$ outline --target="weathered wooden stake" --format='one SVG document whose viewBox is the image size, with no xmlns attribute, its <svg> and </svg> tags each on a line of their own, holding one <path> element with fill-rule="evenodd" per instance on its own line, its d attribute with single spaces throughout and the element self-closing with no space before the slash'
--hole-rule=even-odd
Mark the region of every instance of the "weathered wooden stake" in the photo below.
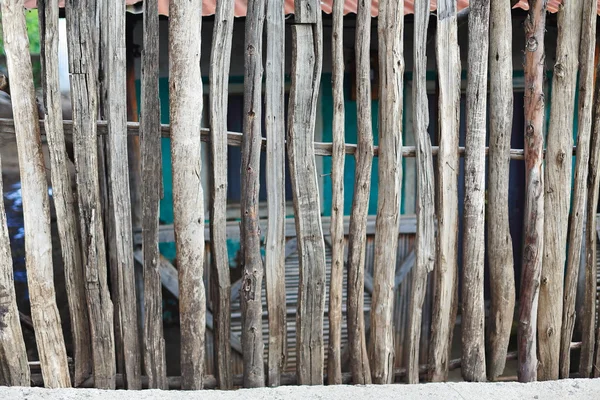
<svg viewBox="0 0 600 400">
<path fill-rule="evenodd" d="M 25 234 L 26 265 L 31 306 L 31 314 L 35 330 L 36 343 L 46 387 L 54 388 L 69 387 L 71 383 L 63 334 L 55 296 L 52 257 L 52 241 L 50 227 L 50 208 L 38 120 L 38 114 L 34 91 L 32 65 L 29 53 L 29 43 L 25 21 L 23 0 L 6 0 L 1 3 L 2 23 L 8 73 L 11 78 L 11 91 L 13 114 L 15 125 L 22 193 Z"/>
<path fill-rule="evenodd" d="M 203 385 L 205 346 L 205 331 L 206 303 L 203 279 L 204 258 L 205 254 L 203 192 L 201 178 L 201 145 L 200 134 L 203 100 L 202 94 L 203 90 L 200 67 L 202 6 L 201 0 L 182 2 L 170 2 L 169 14 L 170 99 L 171 147 L 173 178 L 173 203 L 176 246 L 180 293 L 181 357 L 182 389 L 189 390 L 201 389 Z"/>
<path fill-rule="evenodd" d="M 403 79 L 404 69 L 403 46 L 404 4 L 396 0 L 382 0 L 379 4 L 378 34 L 379 38 L 380 96 L 379 121 L 379 183 L 378 206 L 376 223 L 372 305 L 370 343 L 370 352 L 372 379 L 374 383 L 387 384 L 393 383 L 393 373 L 395 353 L 394 348 L 394 329 L 393 312 L 395 285 L 394 281 L 398 242 L 398 235 L 402 174 L 402 131 L 403 93 Z"/>
<path fill-rule="evenodd" d="M 373 148 L 371 109 L 370 51 L 371 29 L 370 3 L 363 1 L 358 3 L 355 46 L 356 56 L 356 63 L 357 131 L 358 137 L 357 150 L 355 155 L 356 163 L 354 190 L 348 242 L 348 292 L 347 317 L 350 364 L 353 380 L 356 384 L 371 384 L 370 368 L 366 348 L 366 336 L 364 318 L 364 270 L 366 239 L 366 229 L 372 168 Z"/>
<path fill-rule="evenodd" d="M 595 343 L 594 337 L 596 333 L 596 303 L 597 281 L 597 252 L 596 248 L 597 234 L 597 212 L 600 184 L 600 90 L 596 76 L 596 83 L 594 95 L 593 114 L 593 126 L 590 152 L 588 186 L 588 191 L 585 234 L 585 248 L 586 252 L 585 267 L 583 311 L 581 318 L 582 342 L 579 372 L 581 377 L 589 377 L 592 372 Z M 596 352 L 596 362 L 593 369 L 593 376 L 598 378 L 600 362 L 600 352 Z M 596 68 L 596 74 L 600 73 L 600 63 Z M 600 329 L 597 337 L 600 339 Z"/>
<path fill-rule="evenodd" d="M 74 364 L 73 385 L 76 387 L 92 373 L 92 363 L 90 343 L 89 320 L 84 290 L 81 245 L 76 218 L 75 203 L 68 166 L 60 102 L 60 95 L 58 61 L 58 25 L 59 13 L 58 0 L 38 0 L 38 11 L 41 48 L 42 82 L 44 94 L 46 134 L 51 164 L 51 180 L 64 268 L 74 353 Z"/>
<path fill-rule="evenodd" d="M 436 267 L 434 270 L 435 278 L 429 361 L 431 368 L 428 375 L 432 382 L 442 382 L 447 380 L 450 351 L 457 310 L 458 254 L 458 188 L 459 156 L 456 150 L 459 143 L 460 99 L 460 76 L 461 70 L 457 26 L 457 7 L 456 0 L 447 0 L 438 2 L 437 19 L 437 33 L 436 52 L 438 63 L 439 95 L 439 141 L 437 186 L 438 190 L 437 204 L 438 222 Z"/>
<path fill-rule="evenodd" d="M 491 1 L 490 10 L 490 41 L 489 45 L 490 95 L 490 148 L 488 162 L 489 173 L 487 219 L 488 217 L 487 234 L 488 259 L 490 274 L 491 305 L 488 344 L 488 364 L 487 373 L 490 380 L 496 380 L 504 371 L 514 314 L 515 300 L 515 284 L 512 240 L 509 224 L 509 192 L 510 146 L 513 114 L 512 55 L 512 31 L 511 0 Z"/>
<path fill-rule="evenodd" d="M 569 153 L 573 145 L 573 115 L 579 51 L 582 3 L 570 1 L 563 4 L 558 13 L 558 27 L 557 50 L 552 86 L 552 99 L 549 129 L 547 136 L 545 167 L 545 181 L 544 214 L 549 217 L 544 220 L 544 246 L 538 314 L 538 380 L 558 380 L 559 370 L 560 336 L 563 308 L 563 286 L 565 274 L 566 245 L 570 205 L 572 160 Z"/>
<path fill-rule="evenodd" d="M 233 14 L 234 4 L 233 0 L 217 1 L 214 23 L 209 76 L 210 89 L 209 94 L 210 108 L 212 174 L 210 220 L 211 261 L 213 274 L 212 279 L 214 293 L 213 302 L 213 311 L 215 315 L 215 327 L 214 332 L 215 348 L 214 355 L 216 368 L 215 373 L 219 388 L 224 390 L 233 388 L 230 334 L 231 308 L 230 291 L 231 283 L 230 278 L 226 231 L 227 191 L 228 186 L 227 175 L 227 112 L 229 76 L 234 19 Z"/>
<path fill-rule="evenodd" d="M 95 2 L 88 0 L 66 0 L 67 34 L 69 53 L 69 70 L 71 77 L 71 93 L 73 112 L 73 139 L 74 147 L 82 247 L 82 254 L 87 304 L 90 322 L 94 381 L 97 388 L 114 389 L 116 369 L 115 354 L 113 304 L 108 290 L 106 254 L 100 197 L 98 152 L 89 150 L 98 148 L 97 121 L 98 88 L 95 45 L 97 41 L 95 14 Z"/>
<path fill-rule="evenodd" d="M 417 152 L 417 231 L 415 243 L 416 251 L 416 260 L 411 291 L 411 302 L 408 329 L 408 336 L 406 360 L 408 383 L 419 383 L 418 367 L 419 363 L 422 314 L 426 290 L 428 273 L 432 271 L 435 262 L 434 199 L 434 184 L 433 161 L 430 138 L 428 132 L 429 118 L 426 83 L 427 55 L 426 57 L 427 34 L 430 12 L 430 1 L 426 0 L 415 3 L 415 33 L 413 45 L 414 49 L 413 88 L 414 105 L 413 110 L 413 123 Z"/>
<path fill-rule="evenodd" d="M 162 290 L 160 274 L 160 254 L 158 245 L 159 213 L 159 205 L 162 194 L 162 170 L 160 124 L 159 79 L 159 18 L 157 2 L 144 2 L 143 25 L 144 34 L 142 59 L 141 112 L 140 134 L 142 163 L 142 217 L 144 264 L 144 365 L 150 388 L 161 389 L 168 389 L 164 335 L 163 331 Z"/>
<path fill-rule="evenodd" d="M 581 37 L 579 52 L 580 69 L 579 74 L 579 97 L 578 114 L 579 120 L 578 129 L 576 163 L 571 214 L 569 224 L 567 267 L 565 280 L 560 349 L 560 363 L 559 372 L 561 378 L 568 378 L 570 371 L 570 343 L 572 339 L 575 322 L 575 304 L 581 257 L 581 250 L 584 237 L 583 230 L 585 219 L 585 207 L 588 194 L 588 168 L 590 153 L 590 143 L 592 123 L 592 106 L 593 100 L 595 39 L 597 12 L 597 2 L 593 0 L 584 1 Z M 567 155 L 567 161 L 571 158 Z"/>
<path fill-rule="evenodd" d="M 529 9 L 525 25 L 525 54 L 526 59 L 525 72 L 525 139 L 524 143 L 526 171 L 526 201 L 524 219 L 523 257 L 519 306 L 518 349 L 518 379 L 523 383 L 537 380 L 537 365 L 536 342 L 538 299 L 542 264 L 544 212 L 543 142 L 544 102 L 543 82 L 544 76 L 544 42 L 546 15 L 546 0 L 529 0 Z"/>
<path fill-rule="evenodd" d="M 467 113 L 466 130 L 464 222 L 462 304 L 462 377 L 468 381 L 482 381 L 486 379 L 484 328 L 484 252 L 485 200 L 485 167 L 486 111 L 489 39 L 489 20 L 490 0 L 479 0 L 470 2 L 469 27 L 469 41 L 467 97 Z"/>
<path fill-rule="evenodd" d="M 325 303 L 325 246 L 323 235 L 315 154 L 312 144 L 314 140 L 317 105 L 322 66 L 322 28 L 320 3 L 315 0 L 295 1 L 295 23 L 292 27 L 292 83 L 290 91 L 287 146 L 292 184 L 299 257 L 300 278 L 296 324 L 297 328 L 297 371 L 299 385 L 319 385 L 323 384 L 324 360 L 323 319 Z"/>
<path fill-rule="evenodd" d="M 285 367 L 287 334 L 286 315 L 285 274 L 285 134 L 284 99 L 285 27 L 284 0 L 267 0 L 266 22 L 267 40 L 266 81 L 266 114 L 265 119 L 267 142 L 266 165 L 266 176 L 268 211 L 268 224 L 266 236 L 266 287 L 269 324 L 268 369 L 268 386 L 279 386 L 281 373 Z"/>
<path fill-rule="evenodd" d="M 107 113 L 108 131 L 107 144 L 109 156 L 108 160 L 109 194 L 111 198 L 111 215 L 116 237 L 115 246 L 117 267 L 113 270 L 118 274 L 118 287 L 112 290 L 118 290 L 118 306 L 123 344 L 124 372 L 127 389 L 141 389 L 141 366 L 136 299 L 135 274 L 134 270 L 131 213 L 131 199 L 129 187 L 129 175 L 126 126 L 127 122 L 126 85 L 125 4 L 121 2 L 108 2 L 106 6 L 106 18 L 100 19 L 108 34 L 107 81 L 108 94 Z"/>
<path fill-rule="evenodd" d="M 327 372 L 328 376 L 328 384 L 342 384 L 341 347 L 343 278 L 344 270 L 344 247 L 345 243 L 344 228 L 344 175 L 345 153 L 345 132 L 344 121 L 345 115 L 343 78 L 344 80 L 343 27 L 343 17 L 344 0 L 334 0 L 332 14 L 333 23 L 332 32 L 332 89 L 333 93 L 332 150 L 331 172 L 332 188 L 332 206 L 330 231 L 332 246 L 331 272 L 329 298 L 329 343 Z"/>
<path fill-rule="evenodd" d="M 0 319 L 0 386 L 30 386 L 30 368 L 28 364 L 27 354 L 21 327 L 19 311 L 17 307 L 14 283 L 14 272 L 4 202 L 0 200 Z M 4 200 L 2 176 L 0 173 L 0 198 Z"/>
<path fill-rule="evenodd" d="M 261 387 L 265 384 L 264 379 L 262 325 L 262 281 L 264 273 L 264 267 L 260 250 L 259 201 L 261 137 L 262 93 L 262 47 L 266 0 L 255 0 L 248 3 L 245 36 L 244 114 L 242 147 L 241 236 L 241 242 L 243 261 L 242 310 L 242 336 L 244 375 L 244 387 Z"/>
</svg>

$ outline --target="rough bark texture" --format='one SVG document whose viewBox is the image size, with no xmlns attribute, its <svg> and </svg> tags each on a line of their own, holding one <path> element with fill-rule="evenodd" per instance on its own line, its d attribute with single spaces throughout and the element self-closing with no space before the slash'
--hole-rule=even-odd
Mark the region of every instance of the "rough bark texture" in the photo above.
<svg viewBox="0 0 600 400">
<path fill-rule="evenodd" d="M 404 17 L 404 3 L 394 0 L 382 0 L 379 4 L 378 35 L 379 39 L 380 95 L 379 122 L 379 179 L 378 206 L 376 224 L 372 303 L 370 345 L 371 370 L 373 383 L 386 384 L 393 384 L 394 350 L 394 327 L 393 314 L 396 259 L 397 255 L 400 202 L 402 178 L 402 160 L 401 156 L 402 140 L 402 103 L 404 63 L 402 42 Z"/>
<path fill-rule="evenodd" d="M 28 365 L 27 354 L 22 332 L 15 294 L 13 265 L 4 202 L 0 200 L 0 386 L 30 386 L 30 369 Z M 0 173 L 0 198 L 4 200 L 3 191 L 2 176 Z"/>
<path fill-rule="evenodd" d="M 9 31 L 4 34 L 6 49 L 8 71 L 14 80 L 11 88 L 14 123 L 18 149 L 24 218 L 26 263 L 32 318 L 35 329 L 36 343 L 41 363 L 42 372 L 47 379 L 46 387 L 70 387 L 70 381 L 64 341 L 55 296 L 52 260 L 52 247 L 48 190 L 46 183 L 36 103 L 34 92 L 32 70 L 22 1 L 7 1 L 2 3 L 2 26 Z"/>
<path fill-rule="evenodd" d="M 108 2 L 107 6 L 106 17 L 101 20 L 108 34 L 107 82 L 108 92 L 107 114 L 108 130 L 107 144 L 109 156 L 108 161 L 109 193 L 111 197 L 111 216 L 117 240 L 115 241 L 117 282 L 119 295 L 118 310 L 120 318 L 120 330 L 123 343 L 124 373 L 127 389 L 141 389 L 141 365 L 136 300 L 135 273 L 134 269 L 131 212 L 131 199 L 129 185 L 129 176 L 127 142 L 126 65 L 125 26 L 125 4 L 121 2 Z"/>
<path fill-rule="evenodd" d="M 408 340 L 406 348 L 407 378 L 408 383 L 419 383 L 418 365 L 419 361 L 423 306 L 426 290 L 428 273 L 432 271 L 435 260 L 434 201 L 434 185 L 433 158 L 428 130 L 429 118 L 426 85 L 427 55 L 426 57 L 427 34 L 430 12 L 430 0 L 415 3 L 415 33 L 414 40 L 413 97 L 415 106 L 413 108 L 413 123 L 417 152 L 417 230 L 415 243 L 416 251 L 416 260 L 411 291 L 411 302 L 408 325 Z"/>
<path fill-rule="evenodd" d="M 64 339 L 55 296 L 52 257 L 52 241 L 50 227 L 50 208 L 41 143 L 31 61 L 22 0 L 6 0 L 1 3 L 2 22 L 8 71 L 11 78 L 11 95 L 17 143 L 22 194 L 25 234 L 26 265 L 31 306 L 31 315 L 35 330 L 36 343 L 46 387 L 55 388 L 71 386 Z"/>
<path fill-rule="evenodd" d="M 227 140 L 227 112 L 229 76 L 233 29 L 233 14 L 234 4 L 233 0 L 217 1 L 214 24 L 209 76 L 210 88 L 209 99 L 210 103 L 211 147 L 212 172 L 210 220 L 211 265 L 213 274 L 213 309 L 215 316 L 216 324 L 214 332 L 216 377 L 220 389 L 231 389 L 233 384 L 232 379 L 232 371 L 230 333 L 231 309 L 230 290 L 231 286 L 227 245 L 226 228 L 227 194 L 228 187 L 227 174 L 227 159 L 228 155 Z"/>
<path fill-rule="evenodd" d="M 314 0 L 304 0 L 295 2 L 295 21 L 297 25 L 292 26 L 292 84 L 290 92 L 288 123 L 288 150 L 298 244 L 300 275 L 298 310 L 296 319 L 297 335 L 297 371 L 299 385 L 319 385 L 323 384 L 324 360 L 323 319 L 325 303 L 325 247 L 321 217 L 316 162 L 313 146 L 315 131 L 317 104 L 322 66 L 322 35 L 321 14 L 315 11 L 314 18 L 302 10 L 319 10 L 319 3 Z"/>
<path fill-rule="evenodd" d="M 332 245 L 331 272 L 329 298 L 329 342 L 327 375 L 328 373 L 328 384 L 342 384 L 341 338 L 342 326 L 342 304 L 345 238 L 344 233 L 344 175 L 345 153 L 345 131 L 344 126 L 345 110 L 344 89 L 343 85 L 344 75 L 343 30 L 343 17 L 344 0 L 334 0 L 332 14 L 333 23 L 332 44 L 332 89 L 333 93 L 332 150 L 331 172 L 332 188 L 332 206 L 330 232 Z"/>
<path fill-rule="evenodd" d="M 488 257 L 490 276 L 491 303 L 488 348 L 488 364 L 487 373 L 490 380 L 496 380 L 504 371 L 514 314 L 515 298 L 515 284 L 512 240 L 509 223 L 509 188 L 510 146 L 513 116 L 512 53 L 512 31 L 511 0 L 491 1 L 490 11 L 489 75 L 490 79 L 490 131 L 488 167 L 489 173 L 487 219 L 488 217 L 487 234 Z"/>
<path fill-rule="evenodd" d="M 173 203 L 175 235 L 180 294 L 179 301 L 181 333 L 181 359 L 182 389 L 193 390 L 202 388 L 204 371 L 206 302 L 203 275 L 205 242 L 204 237 L 204 209 L 201 176 L 201 144 L 200 135 L 202 111 L 202 83 L 200 66 L 202 1 L 195 0 L 186 2 L 171 2 L 169 10 L 170 105 L 172 170 L 173 174 Z"/>
<path fill-rule="evenodd" d="M 142 60 L 141 111 L 140 135 L 142 158 L 142 215 L 144 266 L 144 319 L 143 323 L 144 343 L 144 365 L 150 388 L 168 389 L 164 335 L 163 331 L 162 288 L 160 275 L 159 228 L 159 205 L 162 194 L 162 170 L 160 124 L 159 79 L 159 23 L 158 6 L 156 2 L 144 2 L 143 27 L 144 34 Z"/>
<path fill-rule="evenodd" d="M 266 114 L 265 118 L 267 142 L 266 165 L 266 176 L 268 211 L 268 224 L 266 236 L 266 286 L 269 323 L 268 372 L 268 386 L 280 386 L 280 373 L 285 369 L 287 328 L 286 321 L 285 266 L 285 129 L 284 102 L 285 21 L 283 0 L 267 0 L 266 24 L 267 38 L 266 85 Z"/>
<path fill-rule="evenodd" d="M 84 290 L 81 245 L 76 219 L 75 202 L 68 165 L 60 102 L 58 40 L 58 31 L 59 9 L 57 1 L 40 0 L 37 4 L 38 8 L 41 49 L 42 75 L 42 84 L 44 93 L 45 117 L 45 130 L 50 157 L 52 190 L 63 260 L 74 353 L 74 362 L 73 385 L 76 387 L 92 373 L 92 361 L 90 343 L 89 319 Z"/>
<path fill-rule="evenodd" d="M 590 152 L 588 186 L 588 191 L 585 234 L 585 265 L 583 311 L 581 318 L 582 344 L 579 371 L 581 377 L 589 377 L 592 371 L 592 363 L 594 355 L 594 336 L 596 332 L 596 302 L 597 280 L 597 252 L 596 248 L 597 234 L 597 212 L 600 184 L 600 85 L 596 84 L 594 93 L 593 116 L 593 126 Z M 593 373 L 594 377 L 598 377 L 600 362 L 600 351 L 598 351 Z M 596 68 L 596 80 L 600 69 L 600 64 Z M 598 330 L 598 337 L 600 340 L 600 330 Z"/>
<path fill-rule="evenodd" d="M 526 62 L 525 67 L 525 139 L 524 144 L 526 172 L 526 201 L 524 219 L 523 258 L 519 306 L 518 347 L 518 380 L 524 383 L 537 380 L 536 334 L 538 302 L 543 248 L 544 200 L 543 149 L 544 96 L 543 89 L 544 67 L 544 41 L 546 14 L 546 0 L 530 0 L 528 14 L 524 25 L 526 38 L 525 49 Z"/>
<path fill-rule="evenodd" d="M 482 381 L 486 379 L 484 328 L 485 309 L 484 302 L 484 261 L 485 163 L 487 81 L 488 64 L 489 36 L 488 37 L 490 0 L 479 0 L 470 2 L 469 27 L 469 41 L 467 97 L 467 114 L 466 129 L 464 227 L 463 258 L 462 324 L 462 355 L 463 363 L 461 369 L 463 378 L 468 381 Z"/>
<path fill-rule="evenodd" d="M 578 63 L 582 2 L 566 1 L 558 12 L 558 31 L 556 61 L 553 75 L 550 120 L 545 157 L 544 238 L 544 246 L 538 314 L 538 380 L 558 380 L 559 370 L 560 335 L 563 307 L 563 285 L 565 271 L 566 245 L 571 192 L 572 157 L 567 156 L 573 149 L 573 115 Z"/>
<path fill-rule="evenodd" d="M 96 52 L 93 44 L 97 43 L 97 36 L 95 16 L 96 3 L 88 0 L 79 1 L 67 0 L 66 4 L 67 26 L 67 35 L 69 51 L 69 71 L 71 75 L 71 93 L 73 112 L 73 133 L 78 199 L 86 297 L 90 321 L 94 382 L 97 388 L 114 389 L 116 368 L 115 357 L 113 306 L 108 289 L 106 254 L 100 197 L 98 152 L 89 150 L 98 148 L 97 125 L 97 106 L 98 102 L 97 85 Z"/>
<path fill-rule="evenodd" d="M 438 3 L 437 18 L 437 36 L 436 49 L 439 83 L 439 141 L 437 186 L 438 190 L 437 205 L 438 213 L 437 250 L 436 267 L 434 271 L 434 293 L 429 360 L 431 367 L 429 377 L 432 382 L 442 382 L 447 380 L 451 346 L 457 310 L 458 260 L 458 189 L 459 155 L 456 150 L 459 142 L 460 100 L 460 76 L 461 70 L 457 26 L 457 7 L 456 0 L 445 0 Z"/>
<path fill-rule="evenodd" d="M 266 0 L 256 0 L 248 3 L 245 37 L 244 113 L 242 151 L 241 240 L 243 271 L 242 300 L 242 338 L 244 373 L 244 387 L 261 387 L 265 384 L 264 380 L 262 322 L 262 282 L 264 270 L 260 247 L 259 206 L 259 180 L 260 174 L 262 90 L 262 47 Z"/>
<path fill-rule="evenodd" d="M 354 383 L 359 384 L 371 384 L 370 368 L 367 354 L 364 315 L 364 270 L 366 239 L 366 227 L 370 189 L 373 152 L 373 145 L 371 113 L 370 49 L 371 33 L 371 24 L 370 5 L 363 1 L 358 4 L 355 47 L 356 55 L 356 64 L 357 128 L 358 142 L 355 156 L 356 162 L 354 189 L 348 243 L 348 282 L 347 315 L 350 368 Z"/>
<path fill-rule="evenodd" d="M 570 345 L 575 324 L 575 304 L 584 235 L 583 231 L 585 220 L 585 209 L 587 194 L 588 170 L 592 121 L 592 106 L 593 98 L 595 38 L 597 14 L 597 2 L 593 0 L 583 1 L 583 16 L 581 29 L 581 40 L 579 50 L 579 60 L 580 64 L 579 81 L 578 130 L 576 162 L 572 206 L 569 224 L 568 243 L 567 268 L 565 280 L 560 349 L 559 370 L 560 378 L 568 378 L 570 371 Z"/>
</svg>

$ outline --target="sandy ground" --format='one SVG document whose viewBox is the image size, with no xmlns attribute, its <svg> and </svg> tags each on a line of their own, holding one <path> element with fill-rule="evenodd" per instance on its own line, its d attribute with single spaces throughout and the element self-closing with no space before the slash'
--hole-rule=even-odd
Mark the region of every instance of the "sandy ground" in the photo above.
<svg viewBox="0 0 600 400">
<path fill-rule="evenodd" d="M 595 400 L 600 398 L 600 379 L 580 379 L 549 382 L 538 382 L 529 384 L 509 383 L 444 383 L 413 385 L 347 386 L 321 386 L 317 387 L 299 386 L 290 386 L 277 388 L 251 389 L 232 391 L 214 391 L 210 390 L 193 392 L 149 390 L 141 391 L 105 391 L 90 389 L 62 389 L 54 390 L 38 388 L 0 388 L 3 399 L 12 400 L 22 399 L 35 400 L 62 399 L 67 400 L 84 399 L 93 400 L 102 398 L 144 400 L 158 399 L 162 400 L 197 399 L 207 400 L 252 399 L 296 399 L 300 400 L 315 399 L 359 399 L 363 400 L 400 399 L 481 400 L 535 400 L 560 399 Z"/>
</svg>

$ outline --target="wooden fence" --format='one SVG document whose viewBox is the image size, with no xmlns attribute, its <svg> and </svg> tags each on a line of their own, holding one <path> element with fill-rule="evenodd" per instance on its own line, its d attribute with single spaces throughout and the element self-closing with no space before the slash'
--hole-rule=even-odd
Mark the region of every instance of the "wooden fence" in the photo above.
<svg viewBox="0 0 600 400">
<path fill-rule="evenodd" d="M 158 92 L 159 22 L 157 1 L 144 1 L 141 101 L 141 123 L 126 122 L 125 1 L 66 0 L 73 121 L 62 121 L 58 75 L 58 0 L 38 0 L 42 53 L 45 121 L 38 121 L 22 0 L 3 0 L 0 5 L 15 119 L 0 121 L 3 136 L 17 137 L 22 186 L 28 282 L 39 363 L 28 363 L 16 302 L 5 209 L 0 201 L 0 384 L 55 387 L 224 389 L 292 384 L 388 383 L 448 380 L 449 371 L 460 367 L 465 381 L 498 380 L 508 360 L 517 358 L 519 381 L 599 376 L 600 352 L 596 350 L 596 213 L 600 180 L 600 86 L 594 87 L 596 35 L 596 0 L 567 1 L 559 11 L 557 55 L 552 84 L 551 114 L 547 138 L 543 136 L 545 0 L 531 0 L 525 27 L 525 149 L 510 149 L 513 112 L 511 1 L 470 0 L 466 146 L 459 149 L 460 59 L 458 45 L 456 0 L 437 1 L 436 51 L 439 87 L 439 147 L 432 147 L 427 130 L 426 59 L 429 0 L 415 2 L 413 81 L 415 147 L 402 146 L 404 1 L 379 0 L 379 148 L 373 145 L 370 66 L 371 4 L 359 1 L 356 22 L 357 144 L 345 143 L 344 114 L 343 0 L 333 2 L 333 143 L 314 143 L 323 54 L 322 16 L 319 0 L 295 0 L 291 50 L 284 47 L 284 0 L 249 0 L 245 24 L 244 133 L 227 132 L 228 73 L 231 58 L 234 0 L 218 0 L 210 58 L 210 130 L 201 128 L 203 89 L 200 65 L 202 0 L 172 1 L 169 9 L 170 125 L 161 127 Z M 53 194 L 64 266 L 74 350 L 68 359 L 53 284 L 48 190 L 40 138 L 44 137 L 49 148 Z M 526 160 L 526 204 L 520 300 L 516 306 L 512 246 L 508 220 L 509 160 Z M 179 298 L 181 341 L 181 376 L 167 376 L 162 313 L 162 286 Z M 404 237 L 400 214 L 403 157 L 417 157 L 417 209 L 414 239 Z M 227 146 L 242 146 L 241 227 L 227 222 Z M 140 136 L 142 161 L 142 230 L 132 227 L 127 136 Z M 159 226 L 158 212 L 162 191 L 160 137 L 171 138 L 174 226 Z M 332 157 L 332 218 L 322 219 L 316 159 Z M 343 217 L 344 159 L 349 154 L 356 159 L 355 188 L 350 218 Z M 465 164 L 463 259 L 458 265 L 458 177 L 460 156 Z M 211 142 L 211 202 L 203 205 L 200 142 Z M 242 278 L 232 285 L 226 239 L 240 235 Z M 266 150 L 268 211 L 265 225 L 258 209 L 260 154 Z M 376 218 L 367 216 L 373 158 L 380 157 Z M 289 119 L 284 119 L 284 53 L 292 51 Z M 585 280 L 583 315 L 574 316 L 582 245 Z M 294 221 L 285 219 L 284 172 L 288 168 L 292 179 Z M 67 137 L 75 144 L 76 190 L 71 187 L 65 148 Z M 176 268 L 159 256 L 160 241 L 176 242 Z M 460 304 L 461 358 L 451 360 L 451 346 Z M 484 250 L 488 251 L 491 297 L 488 314 L 484 300 Z M 518 327 L 518 353 L 507 352 L 515 314 Z M 572 142 L 573 110 L 578 106 L 578 146 Z M 206 363 L 206 326 L 211 327 L 211 363 Z M 292 252 L 296 280 L 285 285 Z M 572 342 L 576 317 L 581 323 L 581 342 Z M 266 138 L 261 137 L 261 109 L 265 107 Z M 242 375 L 231 367 L 236 356 L 242 360 Z M 580 351 L 578 368 L 570 359 L 572 348 Z M 406 330 L 398 334 L 394 324 L 406 320 Z M 135 259 L 144 266 L 142 276 L 136 275 Z M 210 208 L 210 221 L 205 227 L 204 208 Z M 294 353 L 287 354 L 288 341 L 295 343 Z M 458 302 L 459 273 L 463 300 Z M 288 356 L 296 362 L 289 371 Z"/>
</svg>

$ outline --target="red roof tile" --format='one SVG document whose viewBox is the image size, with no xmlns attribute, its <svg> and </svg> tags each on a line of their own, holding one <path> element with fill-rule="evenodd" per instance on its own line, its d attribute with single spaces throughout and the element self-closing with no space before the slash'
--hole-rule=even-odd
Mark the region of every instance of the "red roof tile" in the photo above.
<svg viewBox="0 0 600 400">
<path fill-rule="evenodd" d="M 235 0 L 235 5 L 234 16 L 241 17 L 245 16 L 247 7 L 247 0 Z M 203 16 L 214 15 L 217 0 L 203 0 Z M 358 0 L 345 0 L 344 9 L 344 14 L 356 13 Z M 548 0 L 547 7 L 549 11 L 553 13 L 557 12 L 560 5 L 564 0 Z M 168 8 L 169 0 L 155 0 L 159 2 L 159 12 L 164 15 L 168 15 Z M 414 14 L 414 0 L 404 0 L 405 14 Z M 331 13 L 333 0 L 321 0 L 322 10 L 326 13 Z M 293 14 L 294 4 L 294 0 L 285 0 L 285 10 L 286 14 Z M 373 16 L 377 16 L 379 0 L 372 0 L 371 12 Z M 514 8 L 528 9 L 528 5 L 527 0 L 520 0 Z M 35 8 L 38 0 L 25 0 L 25 8 Z M 461 10 L 468 6 L 469 0 L 457 0 L 458 4 L 458 9 Z M 143 0 L 125 0 L 127 5 L 132 5 L 140 2 Z M 431 10 L 434 11 L 437 5 L 437 0 L 431 0 Z M 64 7 L 64 0 L 59 0 L 60 7 Z M 600 0 L 598 0 L 598 10 L 600 15 Z"/>
</svg>

